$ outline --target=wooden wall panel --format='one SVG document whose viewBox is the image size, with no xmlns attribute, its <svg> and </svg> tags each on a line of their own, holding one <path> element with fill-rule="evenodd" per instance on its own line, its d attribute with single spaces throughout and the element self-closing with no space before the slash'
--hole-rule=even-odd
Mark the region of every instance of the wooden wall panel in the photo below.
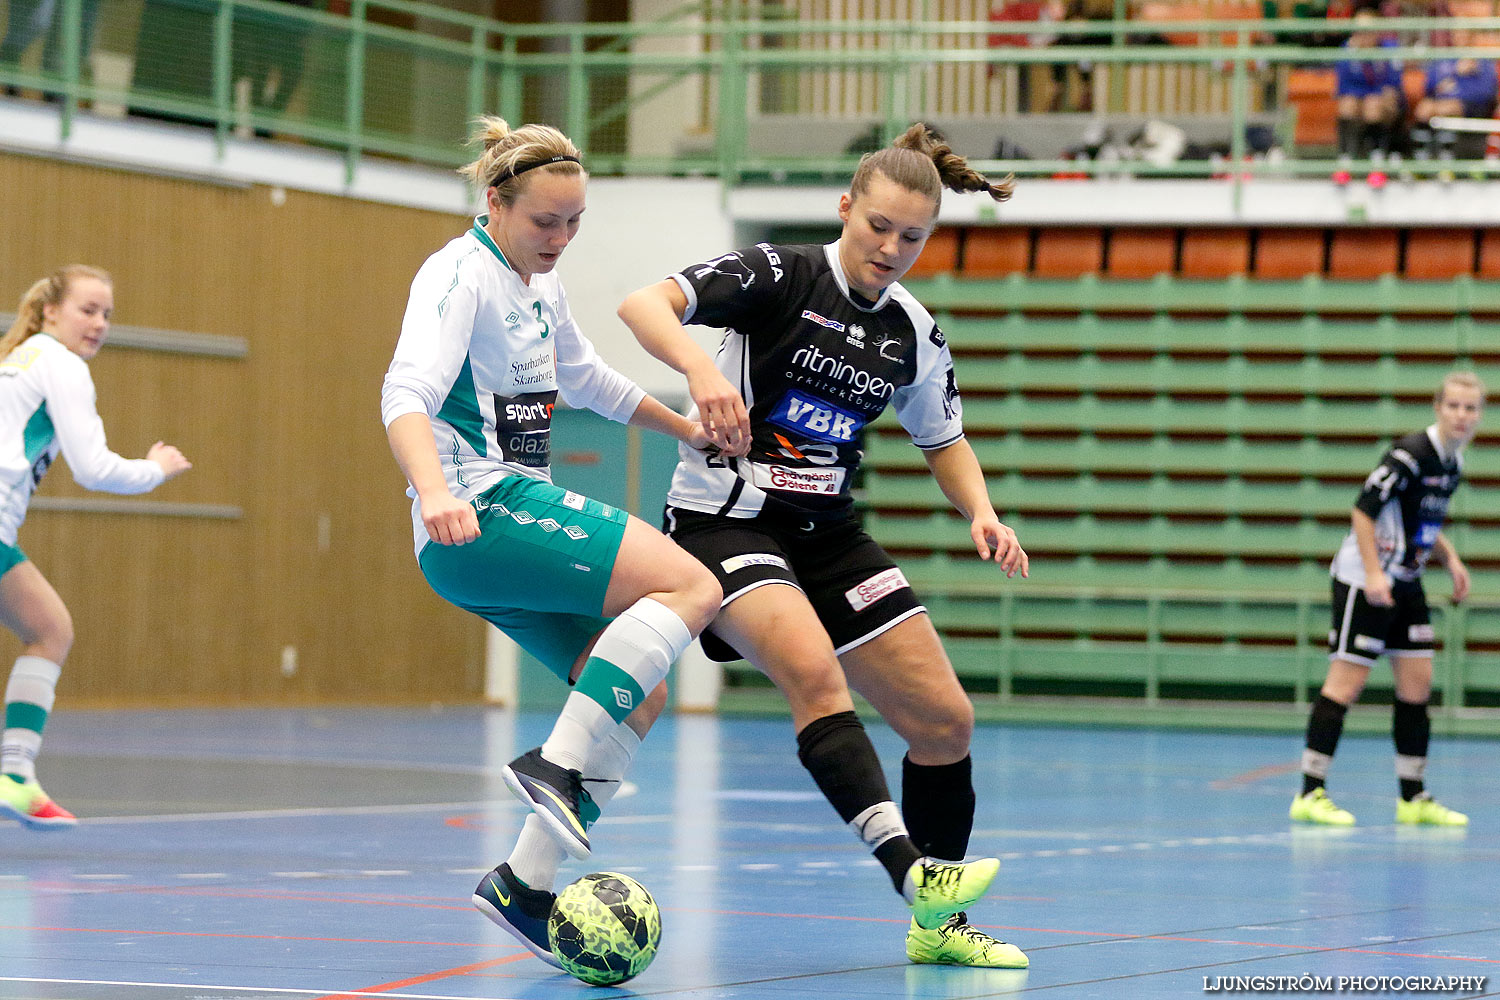
<svg viewBox="0 0 1500 1000">
<path fill-rule="evenodd" d="M 240 506 L 240 521 L 33 510 L 19 543 L 60 591 L 74 615 L 77 640 L 59 688 L 65 704 L 456 700 L 478 698 L 482 690 L 483 625 L 431 595 L 411 556 L 409 507 L 379 419 L 379 386 L 396 340 L 410 279 L 423 259 L 467 226 L 462 217 L 294 192 L 277 206 L 265 187 L 235 188 L 23 157 L 0 156 L 0 210 L 10 238 L 0 243 L 0 302 L 12 311 L 29 281 L 59 264 L 85 260 L 112 271 L 118 323 L 245 337 L 250 351 L 245 359 L 201 358 L 107 346 L 91 366 L 112 448 L 136 457 L 160 437 L 182 447 L 196 467 L 148 498 Z M 83 495 L 61 462 L 43 483 L 42 495 Z M 283 646 L 296 647 L 300 668 L 288 678 L 280 670 Z M 19 647 L 8 632 L 0 642 L 0 667 Z"/>
</svg>

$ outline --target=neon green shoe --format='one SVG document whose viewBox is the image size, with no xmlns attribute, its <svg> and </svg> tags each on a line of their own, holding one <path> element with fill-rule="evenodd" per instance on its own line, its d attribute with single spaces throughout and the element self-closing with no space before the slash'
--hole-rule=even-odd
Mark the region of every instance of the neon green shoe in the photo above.
<svg viewBox="0 0 1500 1000">
<path fill-rule="evenodd" d="M 905 878 L 914 886 L 909 902 L 915 923 L 921 928 L 936 929 L 951 917 L 969 907 L 983 896 L 999 869 L 1000 863 L 997 859 L 985 858 L 968 863 L 939 861 L 924 857 L 913 865 Z"/>
<path fill-rule="evenodd" d="M 1447 827 L 1466 826 L 1469 822 L 1467 815 L 1448 808 L 1431 797 L 1429 793 L 1422 792 L 1411 800 L 1398 800 L 1396 811 L 1396 822 L 1402 824 L 1443 826 Z"/>
<path fill-rule="evenodd" d="M 23 783 L 15 781 L 8 775 L 0 775 L 0 818 L 12 818 L 33 829 L 57 829 L 75 826 L 78 822 L 74 815 L 51 800 L 34 779 Z"/>
<path fill-rule="evenodd" d="M 1353 826 L 1356 822 L 1353 814 L 1336 806 L 1327 795 L 1324 788 L 1319 787 L 1306 794 L 1294 797 L 1289 813 L 1291 820 L 1331 826 Z"/>
<path fill-rule="evenodd" d="M 915 964 L 942 964 L 981 968 L 1021 969 L 1029 967 L 1029 959 L 1019 948 L 990 936 L 968 924 L 965 912 L 959 912 L 935 929 L 924 929 L 913 919 L 906 940 L 907 957 Z"/>
</svg>

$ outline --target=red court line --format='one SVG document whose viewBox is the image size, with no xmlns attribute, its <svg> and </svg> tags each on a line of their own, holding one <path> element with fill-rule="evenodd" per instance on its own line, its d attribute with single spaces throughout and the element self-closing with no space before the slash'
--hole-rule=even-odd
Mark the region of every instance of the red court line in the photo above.
<svg viewBox="0 0 1500 1000">
<path fill-rule="evenodd" d="M 386 992 L 425 984 L 440 979 L 469 974 L 531 957 L 530 951 L 521 954 L 462 966 L 361 989 L 353 993 L 342 993 L 330 994 L 314 998 L 314 1000 L 357 1000 L 368 994 Z"/>
<path fill-rule="evenodd" d="M 1245 772 L 1231 777 L 1210 782 L 1209 787 L 1215 790 L 1219 790 L 1251 784 L 1264 778 L 1281 776 L 1299 770 L 1301 766 L 1300 762 L 1289 762 L 1281 764 L 1268 765 Z"/>
</svg>

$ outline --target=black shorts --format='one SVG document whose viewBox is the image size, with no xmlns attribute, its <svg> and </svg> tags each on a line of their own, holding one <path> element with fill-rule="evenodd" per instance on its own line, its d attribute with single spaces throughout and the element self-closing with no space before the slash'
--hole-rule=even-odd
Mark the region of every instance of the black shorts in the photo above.
<svg viewBox="0 0 1500 1000">
<path fill-rule="evenodd" d="M 1364 590 L 1333 579 L 1332 584 L 1332 624 L 1329 636 L 1329 659 L 1337 658 L 1371 666 L 1382 653 L 1415 655 L 1434 650 L 1434 633 L 1424 590 L 1420 582 L 1394 582 L 1392 588 L 1393 606 L 1379 607 L 1369 604 Z"/>
<path fill-rule="evenodd" d="M 724 592 L 722 608 L 749 591 L 768 584 L 788 583 L 803 591 L 840 654 L 874 638 L 904 620 L 925 611 L 899 569 L 887 553 L 851 518 L 817 522 L 763 514 L 754 518 L 733 518 L 670 507 L 666 508 L 666 533 L 713 571 Z M 729 644 L 712 633 L 712 626 L 701 635 L 703 649 L 709 657 L 721 663 L 741 657 Z"/>
</svg>

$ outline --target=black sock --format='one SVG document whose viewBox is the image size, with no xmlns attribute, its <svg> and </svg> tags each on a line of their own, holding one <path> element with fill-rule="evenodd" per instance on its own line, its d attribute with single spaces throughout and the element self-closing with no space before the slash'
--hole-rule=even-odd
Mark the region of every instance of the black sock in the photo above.
<svg viewBox="0 0 1500 1000">
<path fill-rule="evenodd" d="M 1339 118 L 1337 122 L 1337 147 L 1339 155 L 1353 158 L 1357 156 L 1358 146 L 1363 130 L 1363 123 L 1354 119 Z"/>
<path fill-rule="evenodd" d="M 1320 693 L 1312 708 L 1309 719 L 1302 765 L 1303 777 L 1303 796 L 1325 784 L 1328 766 L 1335 752 L 1340 738 L 1347 707 Z"/>
<path fill-rule="evenodd" d="M 854 824 L 857 818 L 877 815 L 881 826 L 900 821 L 900 815 L 893 802 L 877 755 L 856 713 L 849 711 L 816 719 L 797 734 L 799 759 L 845 824 Z M 887 870 L 898 893 L 903 892 L 906 873 L 922 855 L 904 829 L 872 846 L 873 853 Z M 856 824 L 856 833 L 869 842 L 865 831 Z"/>
<path fill-rule="evenodd" d="M 947 765 L 915 765 L 908 756 L 903 758 L 902 810 L 912 840 L 923 855 L 949 861 L 960 861 L 966 856 L 974 819 L 975 803 L 971 756 Z"/>
<path fill-rule="evenodd" d="M 1430 723 L 1426 703 L 1409 703 L 1396 698 L 1393 704 L 1393 736 L 1397 758 L 1396 769 L 1401 799 L 1408 801 L 1424 791 L 1424 774 L 1430 738 Z"/>
</svg>

